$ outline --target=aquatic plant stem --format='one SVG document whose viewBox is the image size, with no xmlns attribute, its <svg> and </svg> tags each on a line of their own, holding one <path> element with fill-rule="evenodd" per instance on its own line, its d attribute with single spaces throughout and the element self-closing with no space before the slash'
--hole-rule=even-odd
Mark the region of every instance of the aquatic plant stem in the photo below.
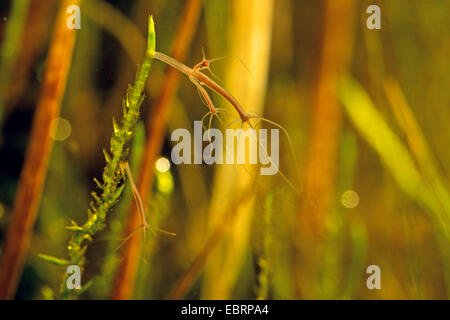
<svg viewBox="0 0 450 320">
<path fill-rule="evenodd" d="M 68 263 L 83 268 L 85 261 L 85 254 L 87 247 L 87 241 L 91 240 L 93 235 L 104 228 L 107 214 L 110 210 L 117 202 L 123 190 L 124 171 L 121 166 L 127 160 L 128 152 L 128 145 L 134 133 L 140 114 L 140 109 L 144 99 L 144 94 L 145 84 L 149 74 L 153 59 L 155 48 L 155 36 L 153 18 L 149 16 L 149 29 L 147 47 L 143 63 L 138 70 L 134 84 L 128 91 L 123 103 L 123 116 L 120 126 L 114 121 L 114 132 L 111 139 L 111 144 L 110 153 L 105 150 L 105 155 L 106 165 L 103 172 L 103 183 L 100 183 L 96 180 L 98 186 L 102 191 L 101 195 L 93 194 L 95 201 L 91 206 L 87 220 L 83 226 L 77 226 L 75 223 L 67 229 L 73 230 L 73 234 L 68 246 L 69 254 L 69 258 Z M 74 292 L 67 289 L 66 283 L 67 275 L 66 275 L 62 284 L 62 298 L 67 298 Z"/>
<path fill-rule="evenodd" d="M 2 257 L 0 264 L 0 299 L 9 299 L 13 298 L 22 271 L 27 250 L 29 246 L 46 175 L 50 156 L 54 140 L 50 137 L 51 121 L 58 116 L 62 100 L 66 87 L 67 78 L 70 67 L 76 35 L 76 30 L 71 30 L 66 27 L 66 7 L 71 4 L 79 4 L 79 1 L 68 0 L 61 3 L 48 56 L 46 69 L 39 101 L 37 105 L 33 121 L 30 138 L 20 178 L 12 213 L 12 217 L 5 240 Z"/>
<path fill-rule="evenodd" d="M 160 152 L 165 133 L 169 115 L 171 110 L 173 97 L 178 87 L 180 75 L 178 71 L 174 69 L 170 69 L 167 73 L 165 83 L 161 93 L 151 111 L 147 122 L 148 128 L 145 152 L 141 161 L 140 166 L 139 176 L 137 180 L 137 187 L 140 194 L 143 199 L 149 199 L 151 192 L 151 188 L 154 176 L 154 165 L 156 158 Z M 113 289 L 111 293 L 111 299 L 127 299 L 131 297 L 134 287 L 138 266 L 141 242 L 138 237 L 132 237 L 123 247 L 121 253 L 122 259 L 115 277 Z M 190 44 L 196 28 L 201 10 L 202 4 L 202 0 L 191 0 L 187 2 L 183 17 L 178 29 L 174 42 L 171 55 L 176 59 L 182 61 L 185 59 Z M 140 222 L 138 208 L 133 203 L 125 228 L 125 238 L 139 226 Z"/>
</svg>

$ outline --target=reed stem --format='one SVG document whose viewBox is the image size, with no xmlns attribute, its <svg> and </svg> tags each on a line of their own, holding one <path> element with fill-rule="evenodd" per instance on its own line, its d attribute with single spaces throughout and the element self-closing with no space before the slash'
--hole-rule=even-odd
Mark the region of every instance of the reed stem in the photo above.
<svg viewBox="0 0 450 320">
<path fill-rule="evenodd" d="M 66 87 L 67 79 L 70 67 L 76 35 L 76 31 L 68 29 L 66 25 L 66 9 L 69 4 L 76 4 L 80 2 L 72 0 L 61 3 L 51 44 L 41 93 L 35 112 L 31 133 L 15 199 L 12 213 L 12 217 L 4 245 L 2 258 L 0 264 L 0 299 L 12 299 L 15 293 L 23 267 L 26 254 L 30 243 L 48 167 L 53 141 L 50 134 L 52 120 L 58 116 Z"/>
</svg>

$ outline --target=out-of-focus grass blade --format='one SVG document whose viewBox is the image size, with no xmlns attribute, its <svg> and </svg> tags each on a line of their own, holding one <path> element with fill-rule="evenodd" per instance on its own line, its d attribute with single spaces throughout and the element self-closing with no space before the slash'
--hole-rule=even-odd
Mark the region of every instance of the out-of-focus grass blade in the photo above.
<svg viewBox="0 0 450 320">
<path fill-rule="evenodd" d="M 442 254 L 446 280 L 447 294 L 450 294 L 450 256 L 448 248 L 449 245 L 448 228 L 450 213 L 450 194 L 441 177 L 441 173 L 439 169 L 438 162 L 434 156 L 424 135 L 404 95 L 398 82 L 393 79 L 388 79 L 384 81 L 384 89 L 391 108 L 400 126 L 406 137 L 411 152 L 415 158 L 422 174 L 433 198 L 430 203 L 447 233 L 442 237 L 438 235 L 438 242 Z"/>
<path fill-rule="evenodd" d="M 356 296 L 357 290 L 365 274 L 361 271 L 365 269 L 364 268 L 365 261 L 367 256 L 368 238 L 366 227 L 364 223 L 359 220 L 350 222 L 351 251 L 351 253 L 347 275 L 345 285 L 343 292 L 342 299 L 355 299 L 359 298 Z"/>
<path fill-rule="evenodd" d="M 420 175 L 407 149 L 396 135 L 389 128 L 380 112 L 374 107 L 370 98 L 358 83 L 353 78 L 344 78 L 339 84 L 338 91 L 338 95 L 345 108 L 351 120 L 361 134 L 365 139 L 376 151 L 380 156 L 385 165 L 389 168 L 402 189 L 410 195 L 416 197 L 422 188 Z"/>
<path fill-rule="evenodd" d="M 18 56 L 22 32 L 24 31 L 30 0 L 24 0 L 20 2 L 14 0 L 11 5 L 11 10 L 8 23 L 4 29 L 4 33 L 0 48 L 0 127 L 2 123 L 4 111 L 6 104 L 8 90 L 14 69 L 14 65 Z"/>
<path fill-rule="evenodd" d="M 406 136 L 408 144 L 413 155 L 417 161 L 420 170 L 427 182 L 436 199 L 435 205 L 441 207 L 436 209 L 443 210 L 443 215 L 450 218 L 450 196 L 447 188 L 442 180 L 438 164 L 414 115 L 398 83 L 392 79 L 387 79 L 384 84 L 384 88 L 391 107 L 397 120 Z M 444 223 L 449 221 L 444 219 Z"/>
<path fill-rule="evenodd" d="M 356 80 L 350 77 L 344 77 L 339 83 L 337 91 L 338 96 L 343 105 L 350 119 L 360 133 L 370 146 L 374 148 L 379 155 L 381 159 L 391 172 L 402 190 L 414 200 L 424 206 L 430 211 L 430 215 L 434 222 L 441 227 L 448 239 L 449 236 L 449 219 L 448 208 L 443 210 L 443 207 L 433 191 L 433 187 L 428 184 L 422 177 L 412 157 L 407 148 L 401 141 L 397 135 L 390 129 L 382 115 L 374 106 L 369 96 Z"/>
</svg>

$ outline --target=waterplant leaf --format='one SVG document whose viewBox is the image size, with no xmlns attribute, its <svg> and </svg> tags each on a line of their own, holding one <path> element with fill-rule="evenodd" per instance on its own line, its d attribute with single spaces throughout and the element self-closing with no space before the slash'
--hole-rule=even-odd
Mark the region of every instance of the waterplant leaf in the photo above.
<svg viewBox="0 0 450 320">
<path fill-rule="evenodd" d="M 68 260 L 57 258 L 53 256 L 42 254 L 38 254 L 38 257 L 50 263 L 52 263 L 59 266 L 64 266 L 69 265 L 70 262 Z"/>
<path fill-rule="evenodd" d="M 125 184 L 123 184 L 119 186 L 116 190 L 112 198 L 112 200 L 113 202 L 117 200 L 120 196 L 121 195 L 124 188 Z"/>
<path fill-rule="evenodd" d="M 103 189 L 104 187 L 105 186 L 101 183 L 99 181 L 97 178 L 95 178 L 93 179 L 96 184 L 98 188 Z"/>
<path fill-rule="evenodd" d="M 156 42 L 155 29 L 153 17 L 152 15 L 149 16 L 148 25 L 148 29 L 147 48 L 147 52 L 151 55 L 153 56 L 155 51 Z"/>
<path fill-rule="evenodd" d="M 79 226 L 66 226 L 65 229 L 76 232 L 85 232 L 85 229 Z"/>
<path fill-rule="evenodd" d="M 120 128 L 116 121 L 114 117 L 112 118 L 113 126 L 114 133 L 118 138 L 120 135 Z"/>
<path fill-rule="evenodd" d="M 103 150 L 104 156 L 107 164 L 109 164 L 111 161 L 111 157 L 108 152 L 104 149 Z"/>
</svg>

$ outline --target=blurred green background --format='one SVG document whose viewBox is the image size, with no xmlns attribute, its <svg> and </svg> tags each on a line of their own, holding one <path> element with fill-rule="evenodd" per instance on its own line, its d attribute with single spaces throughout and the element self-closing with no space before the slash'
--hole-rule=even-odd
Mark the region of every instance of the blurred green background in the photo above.
<svg viewBox="0 0 450 320">
<path fill-rule="evenodd" d="M 208 58 L 225 57 L 210 66 L 220 83 L 237 98 L 247 111 L 256 111 L 285 128 L 294 144 L 294 156 L 285 135 L 280 133 L 280 170 L 299 191 L 293 190 L 280 175 L 260 176 L 255 169 L 239 166 L 171 165 L 169 170 L 157 162 L 151 195 L 142 195 L 151 225 L 177 233 L 176 238 L 150 231 L 144 241 L 141 234 L 134 235 L 143 244 L 131 298 L 142 299 L 186 298 L 210 299 L 447 299 L 450 295 L 450 203 L 449 186 L 450 166 L 449 129 L 450 109 L 450 13 L 448 0 L 328 0 L 319 1 L 297 0 L 204 0 L 185 63 L 191 67 L 201 60 L 203 47 Z M 38 259 L 39 252 L 65 258 L 70 232 L 64 228 L 72 220 L 82 223 L 86 220 L 91 191 L 95 189 L 94 177 L 100 178 L 104 162 L 102 148 L 108 148 L 113 128 L 111 118 L 121 119 L 122 100 L 143 54 L 148 14 L 154 15 L 158 51 L 170 55 L 177 39 L 178 26 L 191 1 L 169 0 L 82 0 L 81 19 L 60 117 L 54 133 L 54 145 L 36 222 L 16 298 L 21 299 L 53 298 L 57 292 L 65 269 Z M 7 231 L 35 109 L 39 96 L 48 50 L 60 1 L 47 0 L 9 1 L 0 2 L 0 47 L 4 50 L 5 28 L 16 21 L 11 15 L 14 1 L 25 9 L 23 29 L 19 31 L 11 63 L 0 64 L 1 141 L 0 146 L 0 245 Z M 122 257 L 118 248 L 133 200 L 128 183 L 120 202 L 108 215 L 106 229 L 96 235 L 89 247 L 83 282 L 93 279 L 93 284 L 81 297 L 88 299 L 111 298 Z M 207 110 L 193 85 L 183 76 L 173 94 L 161 156 L 170 159 L 172 130 L 179 127 L 193 131 L 193 120 L 200 120 Z M 156 124 L 149 122 L 167 81 L 167 65 L 153 61 L 141 123 L 133 139 L 130 158 L 134 174 L 138 176 L 148 128 Z M 374 3 L 381 8 L 381 30 L 368 30 L 366 8 Z M 381 290 L 369 290 L 366 285 L 368 265 L 381 267 Z M 221 96 L 211 95 L 219 107 L 230 108 Z M 130 35 L 129 23 L 139 31 Z"/>
</svg>

